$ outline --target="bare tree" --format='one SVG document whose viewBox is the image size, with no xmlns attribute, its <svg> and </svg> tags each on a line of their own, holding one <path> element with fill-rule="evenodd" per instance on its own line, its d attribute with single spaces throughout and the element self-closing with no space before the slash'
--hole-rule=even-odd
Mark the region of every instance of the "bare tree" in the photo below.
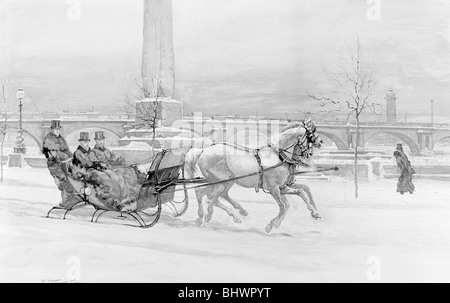
<svg viewBox="0 0 450 303">
<path fill-rule="evenodd" d="M 373 77 L 373 71 L 370 65 L 368 56 L 364 58 L 359 37 L 356 38 L 356 49 L 354 49 L 347 44 L 347 57 L 342 59 L 338 66 L 337 72 L 331 72 L 325 68 L 322 69 L 327 78 L 336 88 L 335 97 L 327 96 L 323 95 L 319 96 L 315 94 L 308 94 L 309 97 L 316 101 L 320 102 L 320 106 L 325 108 L 322 113 L 332 114 L 345 113 L 348 122 L 353 117 L 356 122 L 356 142 L 353 142 L 354 152 L 354 172 L 355 198 L 358 198 L 359 193 L 358 188 L 358 149 L 360 141 L 360 128 L 361 118 L 364 112 L 368 109 L 378 115 L 382 114 L 376 110 L 381 108 L 380 104 L 371 102 L 371 98 L 373 94 L 373 87 L 377 84 Z"/>
<path fill-rule="evenodd" d="M 162 118 L 163 104 L 160 100 L 162 93 L 162 91 L 159 79 L 155 79 L 154 92 L 150 92 L 145 89 L 144 86 L 137 82 L 136 85 L 139 90 L 139 95 L 126 95 L 124 109 L 128 115 L 135 118 L 135 123 L 131 126 L 137 129 L 139 129 L 152 134 L 152 158 L 155 154 L 155 146 L 157 130 L 160 125 Z M 136 101 L 141 101 L 149 98 L 153 100 L 140 104 L 136 104 Z"/>
<path fill-rule="evenodd" d="M 3 182 L 4 178 L 3 166 L 4 144 L 5 138 L 9 128 L 10 128 L 7 123 L 8 119 L 8 110 L 9 92 L 10 84 L 9 79 L 5 78 L 2 82 L 0 89 L 0 101 L 2 116 L 2 120 L 0 130 L 1 135 L 0 150 L 0 167 L 1 165 L 0 172 L 0 182 Z"/>
</svg>

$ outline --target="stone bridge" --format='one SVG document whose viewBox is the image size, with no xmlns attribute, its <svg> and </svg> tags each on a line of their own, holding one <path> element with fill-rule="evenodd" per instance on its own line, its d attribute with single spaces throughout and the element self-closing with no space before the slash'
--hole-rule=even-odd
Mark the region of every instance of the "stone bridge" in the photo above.
<svg viewBox="0 0 450 303">
<path fill-rule="evenodd" d="M 134 120 L 129 118 L 126 114 L 74 113 L 70 114 L 39 114 L 23 116 L 23 128 L 24 134 L 28 134 L 38 146 L 42 146 L 43 139 L 50 130 L 51 120 L 61 120 L 62 132 L 65 137 L 73 136 L 84 130 L 91 129 L 109 131 L 118 139 L 125 137 L 126 132 L 134 124 Z M 193 137 L 202 137 L 211 136 L 211 129 L 215 130 L 214 136 L 217 141 L 234 141 L 239 144 L 247 145 L 257 139 L 259 145 L 263 145 L 267 137 L 278 132 L 290 123 L 286 121 L 268 120 L 235 119 L 225 120 L 200 119 L 189 117 L 185 117 L 182 122 L 175 123 L 174 127 L 189 130 Z M 450 127 L 436 127 L 407 124 L 384 124 L 372 125 L 362 124 L 361 128 L 359 146 L 364 148 L 369 140 L 378 135 L 383 134 L 392 135 L 408 146 L 413 155 L 419 155 L 424 151 L 433 151 L 436 143 L 450 137 Z M 356 140 L 356 126 L 349 124 L 344 125 L 332 124 L 323 124 L 317 123 L 317 132 L 322 136 L 332 141 L 339 150 L 349 150 L 355 147 Z M 12 116 L 7 123 L 12 127 L 18 129 L 19 125 L 18 116 Z M 28 141 L 26 145 L 32 145 Z"/>
<path fill-rule="evenodd" d="M 211 129 L 216 130 L 215 139 L 221 141 L 235 140 L 238 144 L 246 144 L 251 140 L 253 136 L 269 137 L 289 124 L 287 121 L 258 120 L 226 120 L 222 121 L 206 120 L 200 120 L 191 118 L 183 120 L 183 128 L 191 131 L 194 136 L 207 136 L 211 134 Z M 450 138 L 450 128 L 425 126 L 406 124 L 389 124 L 369 125 L 363 124 L 360 129 L 360 138 L 358 146 L 364 148 L 369 140 L 378 135 L 383 134 L 391 135 L 397 138 L 409 147 L 413 155 L 419 155 L 424 151 L 433 151 L 436 144 L 446 138 Z M 316 124 L 318 133 L 322 136 L 327 138 L 333 142 L 339 150 L 349 150 L 355 147 L 356 139 L 356 126 L 349 124 L 345 125 L 321 124 Z M 237 136 L 237 134 L 245 134 L 242 136 Z"/>
</svg>

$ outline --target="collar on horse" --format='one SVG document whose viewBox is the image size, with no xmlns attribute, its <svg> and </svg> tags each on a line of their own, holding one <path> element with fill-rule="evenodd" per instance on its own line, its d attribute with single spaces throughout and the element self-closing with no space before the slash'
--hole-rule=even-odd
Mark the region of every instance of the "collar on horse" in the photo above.
<svg viewBox="0 0 450 303">
<path fill-rule="evenodd" d="M 277 148 L 280 161 L 289 165 L 289 173 L 290 173 L 285 185 L 283 187 L 287 187 L 291 185 L 295 182 L 295 173 L 298 165 L 308 166 L 300 160 L 295 160 L 293 156 L 299 156 L 303 158 L 309 156 L 309 150 L 310 146 L 304 147 L 304 145 L 308 139 L 308 135 L 306 132 L 303 137 L 289 147 L 285 149 Z M 259 180 L 258 187 L 254 188 L 258 194 L 260 188 L 267 193 L 264 189 L 263 183 L 264 171 L 259 153 L 261 149 L 255 149 L 254 154 L 259 166 L 259 170 L 258 174 L 259 176 Z M 287 150 L 296 146 L 298 146 L 301 148 L 300 155 L 293 152 L 290 152 Z M 289 158 L 285 153 L 291 154 L 293 158 Z M 268 143 L 268 147 L 275 148 L 269 144 Z"/>
</svg>

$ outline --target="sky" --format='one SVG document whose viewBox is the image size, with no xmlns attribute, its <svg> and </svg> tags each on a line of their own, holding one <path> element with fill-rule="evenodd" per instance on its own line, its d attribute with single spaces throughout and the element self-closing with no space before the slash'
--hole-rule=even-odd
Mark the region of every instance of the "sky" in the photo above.
<svg viewBox="0 0 450 303">
<path fill-rule="evenodd" d="M 447 100 L 450 95 L 450 0 L 380 0 L 379 20 L 369 20 L 368 12 L 376 1 L 349 0 L 319 0 L 315 1 L 277 0 L 173 0 L 173 23 L 176 69 L 176 99 L 184 103 L 185 113 L 200 112 L 206 115 L 229 114 L 303 117 L 304 112 L 320 110 L 317 103 L 308 98 L 307 93 L 334 95 L 338 91 L 323 74 L 322 67 L 333 71 L 347 54 L 347 44 L 351 47 L 355 46 L 356 35 L 360 37 L 365 57 L 369 59 L 377 84 L 373 90 L 372 101 L 383 104 L 386 92 L 392 88 L 397 95 L 399 119 L 426 121 L 430 119 L 430 100 L 435 99 L 435 120 L 445 122 L 450 120 L 450 108 Z M 133 99 L 136 94 L 136 82 L 140 79 L 143 14 L 143 0 L 80 0 L 79 20 L 72 20 L 68 16 L 74 0 L 0 0 L 0 77 L 8 77 L 12 83 L 12 92 L 22 86 L 27 93 L 25 111 L 88 110 L 121 111 L 126 97 Z"/>
</svg>

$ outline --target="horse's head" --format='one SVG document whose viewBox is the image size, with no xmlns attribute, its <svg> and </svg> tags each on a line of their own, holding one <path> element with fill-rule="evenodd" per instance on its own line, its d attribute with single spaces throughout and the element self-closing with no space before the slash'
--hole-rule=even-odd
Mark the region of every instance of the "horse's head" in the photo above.
<svg viewBox="0 0 450 303">
<path fill-rule="evenodd" d="M 298 141 L 294 149 L 294 159 L 297 160 L 303 159 L 307 159 L 313 156 L 313 152 L 314 148 L 321 148 L 323 143 L 322 139 L 320 137 L 316 132 L 317 128 L 316 127 L 310 118 L 302 122 L 299 127 L 300 131 L 299 132 Z"/>
<path fill-rule="evenodd" d="M 317 129 L 313 122 L 312 121 L 310 117 L 309 119 L 303 122 L 304 127 L 306 132 L 305 133 L 307 139 L 307 143 L 311 145 L 311 147 L 317 148 L 321 148 L 323 144 L 323 141 L 320 136 L 316 133 Z"/>
</svg>

